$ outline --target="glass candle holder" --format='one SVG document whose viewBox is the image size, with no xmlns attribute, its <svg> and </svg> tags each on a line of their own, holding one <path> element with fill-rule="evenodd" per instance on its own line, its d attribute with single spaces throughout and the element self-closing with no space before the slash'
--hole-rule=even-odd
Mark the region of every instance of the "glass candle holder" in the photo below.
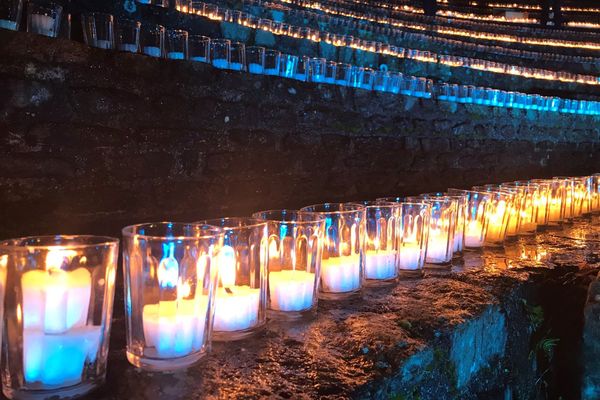
<svg viewBox="0 0 600 400">
<path fill-rule="evenodd" d="M 167 30 L 165 38 L 165 44 L 166 54 L 167 58 L 177 60 L 186 60 L 188 57 L 188 32 L 184 30 Z"/>
<path fill-rule="evenodd" d="M 231 59 L 231 44 L 230 40 L 226 39 L 213 39 L 210 43 L 210 57 L 212 61 L 212 65 L 217 68 L 222 69 L 228 69 Z"/>
<path fill-rule="evenodd" d="M 431 212 L 429 204 L 424 202 L 400 202 L 401 208 L 399 248 L 399 272 L 400 276 L 421 276 L 425 260 L 427 246 L 429 227 L 429 220 Z"/>
<path fill-rule="evenodd" d="M 90 14 L 83 14 L 82 16 L 83 34 L 85 43 L 93 47 L 104 49 L 115 49 L 114 36 L 114 18 L 112 15 L 103 13 L 92 13 Z"/>
<path fill-rule="evenodd" d="M 588 192 L 587 177 L 569 177 L 573 182 L 573 217 L 576 218 L 580 217 L 588 212 Z"/>
<path fill-rule="evenodd" d="M 312 313 L 316 308 L 325 227 L 325 219 L 319 215 L 289 210 L 271 210 L 254 213 L 252 217 L 268 221 L 268 256 L 267 260 L 268 278 L 268 307 L 270 316 L 274 318 L 295 319 Z"/>
<path fill-rule="evenodd" d="M 230 49 L 230 58 L 229 69 L 237 71 L 246 71 L 246 57 L 245 44 L 241 42 L 231 42 Z"/>
<path fill-rule="evenodd" d="M 591 199 L 591 206 L 592 212 L 596 212 L 600 211 L 600 174 L 593 174 L 592 176 L 591 174 L 592 181 L 592 185 L 591 192 L 592 190 Z"/>
<path fill-rule="evenodd" d="M 303 56 L 298 58 L 298 61 L 295 76 L 294 74 L 294 79 L 305 82 L 309 80 L 310 74 L 310 60 L 307 56 Z"/>
<path fill-rule="evenodd" d="M 489 196 L 486 213 L 487 229 L 485 237 L 485 247 L 502 247 L 505 239 L 510 217 L 510 210 L 514 197 L 514 193 L 509 191 L 503 190 L 497 187 L 492 188 L 483 186 L 474 186 L 473 190 L 481 192 L 486 192 Z"/>
<path fill-rule="evenodd" d="M 320 297 L 327 299 L 343 299 L 357 293 L 362 287 L 364 274 L 365 222 L 365 209 L 362 205 L 347 203 L 325 203 L 305 207 L 300 210 L 317 213 L 326 218 L 325 236 L 320 278 Z"/>
<path fill-rule="evenodd" d="M 6 0 L 1 2 L 0 3 L 0 29 L 14 30 L 15 31 L 19 29 L 19 25 L 21 20 L 22 7 L 23 1 L 21 0 Z"/>
<path fill-rule="evenodd" d="M 218 274 L 216 262 L 223 240 L 222 230 L 190 224 L 162 222 L 128 226 L 123 229 L 123 254 L 127 331 L 127 359 L 133 366 L 149 370 L 173 370 L 186 367 L 198 361 L 207 351 L 210 345 L 215 287 Z"/>
<path fill-rule="evenodd" d="M 286 54 L 281 55 L 280 68 L 280 76 L 288 78 L 293 78 L 296 73 L 298 62 L 298 56 Z"/>
<path fill-rule="evenodd" d="M 330 84 L 335 84 L 337 66 L 337 62 L 333 61 L 327 61 L 325 67 L 325 71 L 324 82 Z"/>
<path fill-rule="evenodd" d="M 464 242 L 465 248 L 472 249 L 478 249 L 483 247 L 487 230 L 487 204 L 489 200 L 489 194 L 485 192 L 474 191 L 470 190 L 450 189 L 448 191 L 450 194 L 463 193 L 467 196 L 467 206 L 465 216 L 465 223 Z"/>
<path fill-rule="evenodd" d="M 364 262 L 365 270 L 365 285 L 379 285 L 391 283 L 398 277 L 398 235 L 399 231 L 398 226 L 400 214 L 400 203 L 385 203 L 378 201 L 367 201 L 361 203 L 365 208 L 365 223 L 366 229 Z"/>
<path fill-rule="evenodd" d="M 456 200 L 456 219 L 454 224 L 453 245 L 453 257 L 457 258 L 461 258 L 464 248 L 465 232 L 466 222 L 465 222 L 468 203 L 468 199 L 467 194 L 461 191 L 457 191 L 452 193 L 440 192 L 436 192 L 423 194 L 418 197 L 424 198 L 447 197 Z"/>
<path fill-rule="evenodd" d="M 323 58 L 310 58 L 310 65 L 312 73 L 311 76 L 311 81 L 313 82 L 320 83 L 325 82 L 327 60 Z"/>
<path fill-rule="evenodd" d="M 62 6 L 52 2 L 30 2 L 27 7 L 27 31 L 41 35 L 51 37 L 57 37 L 61 22 L 62 10 Z"/>
<path fill-rule="evenodd" d="M 278 50 L 266 49 L 265 53 L 264 74 L 268 75 L 277 76 L 279 75 L 280 66 L 281 58 L 281 54 Z"/>
<path fill-rule="evenodd" d="M 441 197 L 429 198 L 421 198 L 423 202 L 429 204 L 430 208 L 429 228 L 426 257 L 426 266 L 435 268 L 440 267 L 446 267 L 450 265 L 453 255 L 455 227 L 455 222 L 457 218 L 457 200 L 446 196 Z M 411 198 L 406 200 L 414 201 Z"/>
<path fill-rule="evenodd" d="M 11 288 L 5 299 L 5 344 L 3 348 L 3 394 L 9 398 L 70 398 L 82 395 L 101 385 L 105 379 L 118 251 L 118 239 L 94 236 L 42 236 L 7 240 L 0 244 L 0 262 L 7 270 L 7 283 Z"/>
<path fill-rule="evenodd" d="M 536 223 L 538 227 L 545 226 L 549 224 L 550 189 L 551 185 L 549 180 L 543 179 L 533 179 L 528 181 L 532 185 L 537 186 L 537 190 L 534 197 L 534 202 L 537 207 Z"/>
<path fill-rule="evenodd" d="M 210 38 L 205 36 L 197 35 L 190 35 L 188 38 L 188 46 L 189 58 L 191 61 L 202 62 L 206 63 L 210 62 Z"/>
<path fill-rule="evenodd" d="M 219 253 L 218 259 L 219 279 L 216 293 L 213 330 L 215 340 L 223 341 L 243 339 L 257 332 L 266 323 L 267 285 L 268 229 L 266 221 L 250 218 L 223 218 L 200 221 L 201 224 L 216 226 L 224 231 L 224 237 L 223 246 Z"/>
<path fill-rule="evenodd" d="M 554 177 L 553 179 L 561 182 L 563 186 L 564 190 L 563 205 L 563 222 L 569 222 L 573 220 L 574 216 L 574 189 L 575 185 L 574 181 L 570 178 L 566 177 Z"/>
<path fill-rule="evenodd" d="M 246 59 L 248 67 L 248 72 L 255 74 L 264 74 L 265 58 L 265 48 L 257 46 L 251 46 L 246 48 Z"/>
<path fill-rule="evenodd" d="M 537 229 L 537 204 L 535 200 L 537 196 L 538 189 L 536 185 L 530 184 L 528 182 L 516 181 L 515 182 L 503 183 L 500 187 L 512 189 L 518 191 L 515 195 L 521 198 L 518 227 L 517 230 L 519 235 L 530 235 L 535 233 Z"/>
<path fill-rule="evenodd" d="M 118 50 L 134 53 L 139 52 L 141 23 L 139 21 L 129 20 L 119 20 L 116 24 L 116 44 Z"/>
<path fill-rule="evenodd" d="M 164 57 L 165 27 L 161 25 L 157 25 L 149 26 L 143 25 L 141 33 L 141 47 L 143 54 L 153 57 Z"/>
<path fill-rule="evenodd" d="M 565 201 L 564 202 L 565 194 L 565 181 L 558 179 L 548 179 L 549 188 L 548 195 L 547 225 L 559 225 L 563 218 Z"/>
</svg>

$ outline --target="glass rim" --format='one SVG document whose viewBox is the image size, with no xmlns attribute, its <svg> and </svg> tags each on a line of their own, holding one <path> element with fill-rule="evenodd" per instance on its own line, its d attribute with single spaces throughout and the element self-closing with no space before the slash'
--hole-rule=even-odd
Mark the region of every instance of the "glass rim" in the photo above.
<svg viewBox="0 0 600 400">
<path fill-rule="evenodd" d="M 147 239 L 163 240 L 166 238 L 176 240 L 193 240 L 204 239 L 221 235 L 223 234 L 223 230 L 216 226 L 206 225 L 196 223 L 161 221 L 159 222 L 154 222 L 142 223 L 126 226 L 121 231 L 123 237 L 139 237 Z M 200 232 L 207 233 L 198 236 L 178 235 L 173 235 L 172 237 L 163 235 L 147 234 L 142 234 L 136 233 L 138 229 L 142 227 L 165 226 L 170 224 L 175 225 L 193 226 L 198 227 Z"/>
<path fill-rule="evenodd" d="M 34 249 L 39 250 L 57 248 L 78 249 L 119 244 L 119 239 L 114 237 L 108 236 L 81 234 L 83 235 L 62 235 L 34 235 L 8 239 L 0 241 L 0 252 L 4 249 Z M 16 244 L 19 242 L 30 240 L 39 240 L 44 239 L 50 240 L 55 239 L 77 240 L 80 239 L 92 239 L 92 241 L 88 243 L 79 243 L 75 242 L 71 244 L 62 244 L 58 243 L 52 244 Z"/>
<path fill-rule="evenodd" d="M 301 208 L 300 211 L 312 212 L 319 214 L 333 214 L 344 215 L 358 212 L 365 211 L 365 206 L 358 204 L 360 203 L 344 202 L 338 202 L 336 203 L 319 203 L 306 206 Z M 337 206 L 342 206 L 353 207 L 353 209 L 345 210 L 313 211 L 307 209 L 309 208 L 315 208 L 319 207 L 332 206 L 332 205 Z"/>
<path fill-rule="evenodd" d="M 256 218 L 250 217 L 224 217 L 220 218 L 215 218 L 196 221 L 192 224 L 211 227 L 215 227 L 222 231 L 231 231 L 258 227 L 262 225 L 266 226 L 268 220 L 261 220 Z M 219 225 L 226 221 L 244 221 L 249 222 L 242 225 L 234 226 L 225 226 Z"/>
<path fill-rule="evenodd" d="M 409 201 L 407 202 L 399 202 L 398 204 L 402 205 L 400 206 L 407 205 L 416 205 L 421 206 L 430 207 L 430 204 L 429 204 L 425 202 L 415 202 Z"/>
<path fill-rule="evenodd" d="M 101 12 L 86 12 L 88 13 L 83 13 L 81 14 L 85 17 L 97 17 L 95 16 L 101 17 L 99 16 L 106 17 L 110 17 L 109 19 L 113 20 L 114 22 L 114 15 L 109 13 Z"/>
<path fill-rule="evenodd" d="M 297 210 L 293 209 L 271 209 L 267 210 L 263 210 L 252 213 L 252 218 L 258 219 L 264 221 L 282 223 L 307 224 L 313 224 L 317 222 L 325 222 L 326 218 L 318 212 L 304 211 Z M 276 219 L 258 217 L 258 215 L 263 213 L 278 213 L 283 216 L 284 213 L 290 213 L 290 215 L 305 215 L 311 218 L 307 220 L 288 220 L 280 218 Z"/>
</svg>

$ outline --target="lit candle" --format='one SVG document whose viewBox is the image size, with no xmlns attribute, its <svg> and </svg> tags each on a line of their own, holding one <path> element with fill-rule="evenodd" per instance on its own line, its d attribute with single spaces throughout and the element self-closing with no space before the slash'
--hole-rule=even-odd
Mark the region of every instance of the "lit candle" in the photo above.
<svg viewBox="0 0 600 400">
<path fill-rule="evenodd" d="M 0 28 L 4 29 L 13 30 L 17 30 L 17 23 L 16 21 L 0 19 Z"/>
<path fill-rule="evenodd" d="M 143 307 L 143 328 L 147 347 L 155 347 L 156 357 L 167 358 L 185 356 L 201 349 L 204 339 L 205 322 L 208 303 L 206 296 L 198 296 L 196 300 L 161 301 L 157 304 L 148 304 Z"/>
<path fill-rule="evenodd" d="M 313 304 L 315 280 L 315 274 L 306 271 L 290 270 L 283 270 L 269 273 L 269 285 L 270 309 L 278 311 L 302 311 L 310 308 Z"/>
<path fill-rule="evenodd" d="M 229 69 L 238 71 L 242 71 L 244 66 L 241 63 L 237 62 L 233 62 L 229 63 Z"/>
<path fill-rule="evenodd" d="M 161 50 L 159 47 L 155 46 L 144 46 L 143 50 L 144 54 L 154 57 L 160 57 L 161 55 Z"/>
<path fill-rule="evenodd" d="M 98 39 L 97 41 L 96 39 L 96 45 L 95 47 L 103 49 L 110 49 L 112 48 L 112 44 L 111 41 Z"/>
<path fill-rule="evenodd" d="M 227 69 L 229 65 L 229 62 L 226 60 L 228 59 L 213 59 L 212 63 L 214 67 L 222 69 Z"/>
<path fill-rule="evenodd" d="M 259 64 L 254 63 L 250 63 L 248 66 L 248 69 L 250 73 L 257 74 L 262 74 L 263 72 L 263 66 Z"/>
<path fill-rule="evenodd" d="M 170 59 L 181 60 L 185 59 L 185 56 L 183 52 L 168 52 L 167 57 Z"/>
<path fill-rule="evenodd" d="M 555 198 L 554 198 L 550 200 L 550 201 L 548 213 L 548 220 L 551 222 L 557 222 L 561 220 L 561 209 L 562 203 L 561 199 Z"/>
<path fill-rule="evenodd" d="M 323 291 L 337 293 L 349 292 L 360 288 L 360 256 L 357 254 L 348 256 L 332 257 L 322 260 L 321 273 L 321 282 Z"/>
<path fill-rule="evenodd" d="M 416 243 L 404 243 L 400 249 L 399 258 L 399 268 L 402 270 L 416 270 L 422 268 L 421 259 L 421 251 L 420 246 Z"/>
<path fill-rule="evenodd" d="M 222 287 L 219 287 L 216 294 L 214 324 L 214 331 L 226 332 L 237 331 L 250 328 L 257 324 L 260 296 L 260 289 L 254 289 L 247 285 L 236 285 L 236 257 L 234 249 L 230 246 L 224 246 L 221 250 L 219 258 L 219 270 Z"/>
<path fill-rule="evenodd" d="M 472 220 L 467 223 L 465 233 L 465 247 L 482 247 L 484 242 L 484 234 L 483 230 L 484 228 L 482 223 L 476 220 Z"/>
<path fill-rule="evenodd" d="M 55 385 L 66 386 L 79 383 L 82 379 L 82 372 L 86 362 L 95 359 L 101 335 L 101 327 L 87 326 L 88 312 L 91 293 L 91 276 L 88 270 L 82 267 L 70 272 L 60 269 L 65 262 L 78 254 L 74 251 L 58 248 L 47 253 L 45 262 L 46 270 L 34 270 L 24 273 L 21 280 L 23 296 L 23 333 L 24 337 L 23 352 L 24 374 L 26 382 L 40 382 L 46 385 Z M 79 262 L 84 263 L 85 257 Z"/>
<path fill-rule="evenodd" d="M 366 252 L 365 265 L 365 277 L 368 279 L 373 279 L 382 280 L 394 278 L 397 275 L 396 270 L 396 252 L 388 250 L 389 251 L 381 250 L 371 250 Z"/>
<path fill-rule="evenodd" d="M 120 50 L 135 53 L 137 53 L 138 49 L 138 46 L 135 44 L 130 43 L 130 44 L 125 43 L 120 45 Z"/>
<path fill-rule="evenodd" d="M 430 230 L 427 247 L 426 258 L 427 263 L 440 263 L 448 261 L 448 235 L 446 232 L 442 232 L 434 230 Z"/>
<path fill-rule="evenodd" d="M 38 14 L 30 14 L 32 30 L 36 33 L 42 35 L 52 37 L 56 37 L 55 26 L 55 19 L 50 16 Z"/>
<path fill-rule="evenodd" d="M 207 57 L 199 56 L 192 56 L 194 57 L 190 57 L 191 62 L 192 61 L 201 62 L 207 62 Z"/>
</svg>

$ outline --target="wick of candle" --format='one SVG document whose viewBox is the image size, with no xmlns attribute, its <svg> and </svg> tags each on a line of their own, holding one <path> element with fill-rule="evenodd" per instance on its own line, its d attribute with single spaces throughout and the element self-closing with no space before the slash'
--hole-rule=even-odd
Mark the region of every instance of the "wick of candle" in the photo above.
<svg viewBox="0 0 600 400">
<path fill-rule="evenodd" d="M 232 290 L 230 288 L 226 287 L 225 289 L 224 287 L 225 292 L 229 294 L 233 294 Z"/>
</svg>

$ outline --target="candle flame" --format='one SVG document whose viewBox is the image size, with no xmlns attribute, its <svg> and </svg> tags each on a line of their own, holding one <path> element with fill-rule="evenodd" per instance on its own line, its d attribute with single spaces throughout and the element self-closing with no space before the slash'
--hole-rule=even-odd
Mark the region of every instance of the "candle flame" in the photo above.
<svg viewBox="0 0 600 400">
<path fill-rule="evenodd" d="M 52 249 L 46 254 L 45 265 L 46 270 L 49 271 L 55 269 L 61 269 L 63 265 L 70 262 L 77 254 L 77 252 L 73 250 L 68 250 L 63 248 L 59 246 Z"/>
<path fill-rule="evenodd" d="M 230 246 L 224 245 L 219 254 L 219 269 L 220 279 L 223 287 L 235 286 L 236 274 L 236 258 L 234 249 Z"/>
</svg>

